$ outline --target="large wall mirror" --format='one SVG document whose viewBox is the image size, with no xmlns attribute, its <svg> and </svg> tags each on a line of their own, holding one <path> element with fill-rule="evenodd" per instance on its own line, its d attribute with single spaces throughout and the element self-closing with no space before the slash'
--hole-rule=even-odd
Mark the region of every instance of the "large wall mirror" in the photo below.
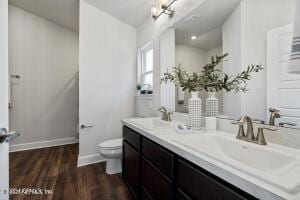
<svg viewBox="0 0 300 200">
<path fill-rule="evenodd" d="M 289 59 L 292 37 L 292 24 L 295 0 L 206 0 L 187 15 L 183 17 L 170 28 L 166 32 L 175 34 L 166 40 L 166 33 L 161 39 L 161 43 L 174 42 L 168 45 L 169 50 L 167 54 L 161 53 L 162 60 L 174 59 L 175 66 L 165 66 L 161 63 L 161 74 L 167 70 L 172 72 L 172 67 L 180 66 L 190 74 L 194 72 L 201 74 L 204 66 L 211 61 L 211 56 L 229 54 L 222 62 L 218 64 L 217 69 L 233 78 L 239 73 L 247 69 L 248 65 L 261 65 L 263 70 L 251 74 L 251 78 L 247 82 L 247 92 L 238 92 L 221 90 L 215 93 L 218 103 L 218 117 L 236 119 L 243 115 L 247 115 L 265 124 L 295 128 L 300 128 L 300 75 L 289 73 L 287 68 Z M 167 94 L 172 98 L 174 110 L 178 112 L 188 113 L 188 101 L 191 95 L 188 91 L 184 91 L 179 87 L 169 87 L 175 95 Z M 198 93 L 202 100 L 202 113 L 206 116 L 205 101 L 209 92 L 203 90 Z M 163 90 L 160 95 L 165 95 Z"/>
</svg>

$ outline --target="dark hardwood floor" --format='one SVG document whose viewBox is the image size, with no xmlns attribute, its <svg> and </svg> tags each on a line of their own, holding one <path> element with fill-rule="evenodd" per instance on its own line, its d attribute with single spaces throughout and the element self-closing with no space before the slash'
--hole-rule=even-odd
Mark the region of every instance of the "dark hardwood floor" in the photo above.
<svg viewBox="0 0 300 200">
<path fill-rule="evenodd" d="M 103 200 L 126 200 L 131 199 L 129 194 L 120 176 L 121 175 L 107 175 L 105 172 L 105 167 L 104 163 L 95 164 L 77 168 L 78 144 L 69 145 L 12 153 L 10 155 L 10 188 L 31 188 L 52 190 L 53 194 L 45 194 L 41 195 L 35 194 L 18 194 L 10 195 L 10 199 L 30 200 L 34 199 L 61 200 L 88 200 L 92 199 Z"/>
</svg>

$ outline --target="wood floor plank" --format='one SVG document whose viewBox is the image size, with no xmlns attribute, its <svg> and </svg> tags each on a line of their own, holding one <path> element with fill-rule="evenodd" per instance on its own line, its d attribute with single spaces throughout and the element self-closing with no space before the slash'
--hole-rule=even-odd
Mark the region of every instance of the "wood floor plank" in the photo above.
<svg viewBox="0 0 300 200">
<path fill-rule="evenodd" d="M 69 145 L 18 152 L 12 153 L 10 155 L 10 188 L 31 188 L 52 190 L 53 194 L 45 194 L 41 195 L 35 194 L 20 194 L 10 195 L 10 199 L 15 200 L 78 200 L 130 200 L 131 197 L 120 176 L 121 175 L 107 175 L 105 172 L 105 162 L 77 168 L 78 144 L 73 144 Z"/>
</svg>

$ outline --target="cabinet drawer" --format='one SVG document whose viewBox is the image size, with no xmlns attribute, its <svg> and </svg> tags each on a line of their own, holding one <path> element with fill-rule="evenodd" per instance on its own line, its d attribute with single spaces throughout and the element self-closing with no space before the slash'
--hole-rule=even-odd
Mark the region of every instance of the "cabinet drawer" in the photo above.
<svg viewBox="0 0 300 200">
<path fill-rule="evenodd" d="M 177 179 L 178 187 L 184 190 L 191 198 L 199 200 L 205 200 L 209 199 L 220 200 L 228 199 L 233 200 L 241 200 L 248 199 L 237 192 L 226 186 L 217 181 L 201 170 L 201 171 L 185 161 L 179 159 L 177 163 Z"/>
<path fill-rule="evenodd" d="M 140 163 L 141 155 L 130 145 L 125 141 L 123 141 L 123 163 L 122 176 L 130 191 L 137 200 L 138 198 L 140 187 L 140 168 L 141 170 Z"/>
<path fill-rule="evenodd" d="M 142 185 L 155 200 L 171 200 L 172 198 L 172 182 L 166 177 L 149 162 L 143 158 L 142 165 Z"/>
<path fill-rule="evenodd" d="M 141 137 L 141 136 L 134 131 L 129 128 L 125 126 L 123 126 L 123 136 L 124 140 L 125 140 L 135 148 L 139 151 L 140 151 Z"/>
<path fill-rule="evenodd" d="M 166 175 L 171 178 L 173 177 L 173 154 L 167 150 L 166 150 L 153 142 L 145 138 L 143 138 L 142 143 L 142 152 L 145 157 L 150 161 L 160 170 Z"/>
</svg>

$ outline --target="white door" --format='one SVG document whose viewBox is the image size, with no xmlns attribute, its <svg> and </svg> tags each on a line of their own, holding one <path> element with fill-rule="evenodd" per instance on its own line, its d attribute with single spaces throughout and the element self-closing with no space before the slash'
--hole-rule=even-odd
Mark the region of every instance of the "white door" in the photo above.
<svg viewBox="0 0 300 200">
<path fill-rule="evenodd" d="M 0 0 L 0 128 L 8 128 L 8 0 Z M 3 189 L 9 187 L 9 162 L 8 158 L 9 154 L 9 146 L 7 142 L 0 142 L 0 200 L 8 199 L 8 194 L 4 193 Z M 1 135 L 1 129 L 0 132 Z"/>
<path fill-rule="evenodd" d="M 268 42 L 267 63 L 267 104 L 268 108 L 274 107 L 280 110 L 281 118 L 276 120 L 276 125 L 280 122 L 288 122 L 295 123 L 296 127 L 300 128 L 300 75 L 293 74 L 287 73 L 287 66 L 290 54 L 291 49 L 292 33 L 292 25 L 286 26 L 274 29 L 268 32 Z M 269 112 L 267 113 L 269 118 Z"/>
</svg>

